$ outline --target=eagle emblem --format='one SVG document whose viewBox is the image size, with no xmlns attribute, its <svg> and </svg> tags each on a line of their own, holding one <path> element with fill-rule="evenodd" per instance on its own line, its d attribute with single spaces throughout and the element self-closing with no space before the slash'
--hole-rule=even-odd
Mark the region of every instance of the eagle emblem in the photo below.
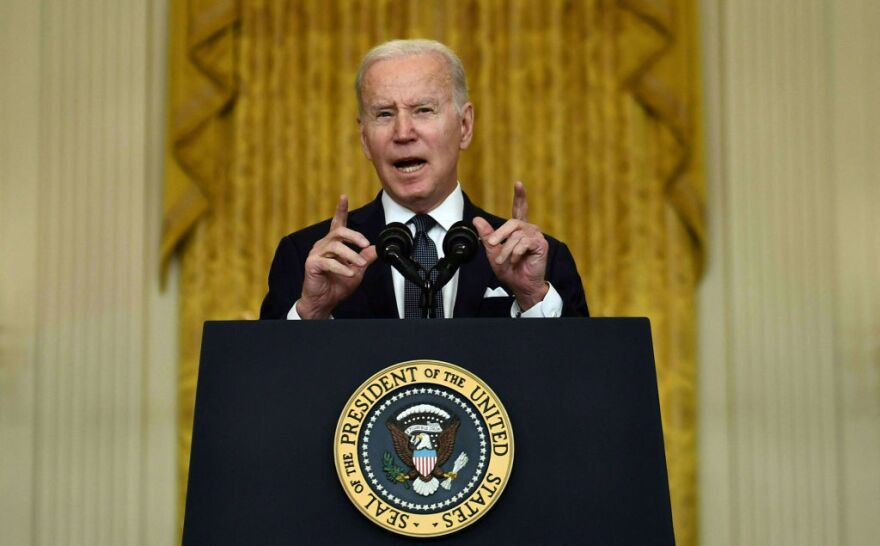
<svg viewBox="0 0 880 546">
<path fill-rule="evenodd" d="M 432 537 L 452 533 L 480 519 L 497 500 L 508 482 L 513 460 L 513 439 L 508 416 L 500 400 L 481 379 L 465 369 L 449 363 L 431 360 L 415 360 L 392 365 L 371 376 L 351 396 L 339 419 L 334 439 L 334 456 L 337 473 L 348 497 L 363 515 L 388 531 L 414 537 Z"/>
<path fill-rule="evenodd" d="M 384 469 L 388 479 L 401 484 L 408 484 L 412 481 L 413 490 L 420 495 L 429 496 L 435 493 L 440 486 L 449 491 L 453 482 L 469 460 L 465 452 L 460 452 L 455 460 L 452 469 L 448 471 L 443 468 L 454 452 L 456 437 L 460 424 L 458 417 L 435 405 L 422 403 L 408 407 L 386 422 L 397 457 L 409 470 L 395 466 L 390 453 L 386 453 L 384 459 Z"/>
</svg>

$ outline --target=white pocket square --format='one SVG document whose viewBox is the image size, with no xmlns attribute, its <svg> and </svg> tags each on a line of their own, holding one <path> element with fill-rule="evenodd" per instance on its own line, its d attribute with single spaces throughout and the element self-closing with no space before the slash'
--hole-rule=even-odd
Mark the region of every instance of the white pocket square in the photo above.
<svg viewBox="0 0 880 546">
<path fill-rule="evenodd" d="M 484 298 L 499 297 L 509 297 L 509 295 L 504 288 L 500 287 L 493 288 L 487 288 L 483 296 Z"/>
</svg>

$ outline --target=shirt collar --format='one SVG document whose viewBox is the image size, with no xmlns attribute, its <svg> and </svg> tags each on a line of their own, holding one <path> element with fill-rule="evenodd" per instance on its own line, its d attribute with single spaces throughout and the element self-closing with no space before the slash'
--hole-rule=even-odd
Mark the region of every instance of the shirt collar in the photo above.
<svg viewBox="0 0 880 546">
<path fill-rule="evenodd" d="M 457 183 L 455 188 L 440 205 L 428 213 L 446 232 L 451 226 L 463 218 L 464 201 L 463 194 L 459 183 Z M 392 199 L 384 190 L 381 197 L 386 223 L 397 222 L 406 224 L 416 213 L 399 204 Z"/>
</svg>

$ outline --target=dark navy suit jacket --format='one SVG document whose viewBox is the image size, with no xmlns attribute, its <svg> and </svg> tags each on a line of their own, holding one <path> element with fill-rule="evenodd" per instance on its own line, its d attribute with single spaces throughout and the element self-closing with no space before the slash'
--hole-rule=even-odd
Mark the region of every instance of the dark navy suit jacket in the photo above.
<svg viewBox="0 0 880 546">
<path fill-rule="evenodd" d="M 304 275 L 304 263 L 313 245 L 329 232 L 330 219 L 285 236 L 280 242 L 270 269 L 268 283 L 270 289 L 262 302 L 260 319 L 284 319 L 292 306 L 300 298 Z M 487 288 L 503 287 L 511 293 L 495 276 L 488 262 L 484 248 L 480 245 L 477 255 L 461 267 L 453 317 L 509 317 L 514 297 L 483 297 Z M 368 267 L 361 284 L 350 297 L 339 304 L 332 312 L 333 318 L 399 318 L 393 287 L 390 265 L 377 261 Z M 546 277 L 561 296 L 563 303 L 562 316 L 588 316 L 588 309 L 582 284 L 573 257 L 564 243 L 545 235 L 549 244 Z M 361 233 L 371 242 L 375 242 L 379 233 L 386 224 L 380 196 L 370 203 L 349 213 L 347 227 Z M 470 223 L 476 215 L 484 218 L 497 230 L 506 220 L 489 214 L 473 205 L 465 194 L 464 200 L 463 219 Z"/>
</svg>

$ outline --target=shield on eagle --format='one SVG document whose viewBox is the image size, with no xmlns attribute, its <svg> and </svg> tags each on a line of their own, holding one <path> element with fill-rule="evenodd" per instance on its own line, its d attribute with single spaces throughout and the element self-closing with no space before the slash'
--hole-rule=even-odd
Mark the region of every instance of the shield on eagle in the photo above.
<svg viewBox="0 0 880 546">
<path fill-rule="evenodd" d="M 421 449 L 413 452 L 413 462 L 418 473 L 426 478 L 431 476 L 437 461 L 437 454 L 436 450 Z"/>
</svg>

